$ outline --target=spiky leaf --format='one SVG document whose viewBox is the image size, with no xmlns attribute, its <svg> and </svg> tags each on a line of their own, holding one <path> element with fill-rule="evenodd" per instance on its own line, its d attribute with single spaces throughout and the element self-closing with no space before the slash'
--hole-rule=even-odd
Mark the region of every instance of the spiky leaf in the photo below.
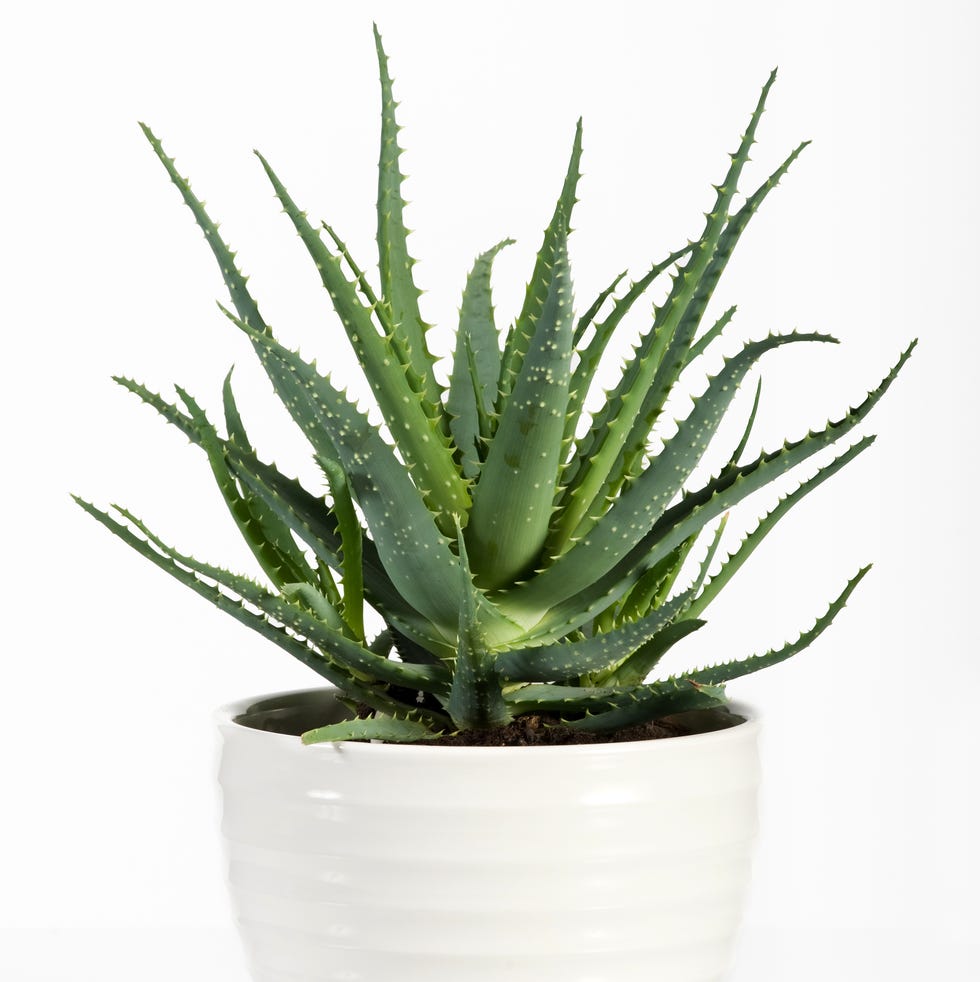
<svg viewBox="0 0 980 982">
<path fill-rule="evenodd" d="M 387 695 L 384 688 L 364 683 L 339 664 L 316 651 L 262 614 L 257 613 L 247 607 L 240 598 L 230 596 L 156 548 L 148 541 L 134 534 L 130 529 L 105 512 L 77 496 L 73 496 L 76 503 L 110 531 L 150 561 L 220 609 L 273 642 L 350 696 L 377 710 L 384 712 L 399 712 L 402 707 Z M 262 589 L 255 584 L 247 585 L 244 578 L 234 577 L 235 582 L 246 592 Z"/>
<path fill-rule="evenodd" d="M 629 552 L 602 573 L 604 565 L 580 555 L 582 562 L 567 561 L 570 553 L 528 582 L 520 584 L 507 592 L 504 607 L 509 616 L 528 627 L 527 638 L 535 640 L 564 635 L 588 621 L 626 593 L 645 571 L 652 567 L 688 537 L 756 491 L 767 486 L 822 449 L 833 444 L 861 423 L 883 396 L 906 363 L 918 341 L 913 341 L 881 382 L 862 403 L 822 429 L 761 456 L 747 465 L 726 467 L 716 478 L 669 509 Z"/>
<path fill-rule="evenodd" d="M 389 743 L 411 743 L 437 739 L 442 732 L 433 729 L 422 721 L 408 717 L 397 717 L 385 715 L 377 715 L 366 718 L 357 718 L 327 725 L 310 730 L 302 734 L 302 743 L 308 745 L 329 742 L 358 741 L 381 741 Z"/>
<path fill-rule="evenodd" d="M 577 348 L 607 300 L 615 291 L 621 281 L 626 277 L 628 270 L 624 270 L 616 276 L 610 284 L 600 292 L 594 301 L 578 319 L 576 323 L 573 340 Z"/>
<path fill-rule="evenodd" d="M 665 655 L 679 642 L 705 625 L 705 621 L 691 618 L 673 621 L 653 638 L 637 650 L 621 665 L 606 673 L 601 673 L 590 680 L 597 685 L 617 685 L 628 686 L 642 683 L 657 666 Z"/>
<path fill-rule="evenodd" d="M 497 408 L 502 412 L 521 373 L 521 368 L 545 305 L 551 292 L 557 252 L 562 247 L 559 240 L 567 240 L 579 180 L 582 149 L 582 120 L 579 119 L 563 187 L 550 222 L 545 231 L 541 248 L 537 254 L 531 278 L 526 288 L 525 299 L 520 313 L 508 334 L 503 358 L 500 385 L 501 404 Z"/>
<path fill-rule="evenodd" d="M 185 390 L 177 386 L 177 392 L 187 408 L 223 498 L 243 537 L 271 581 L 279 587 L 288 582 L 315 582 L 316 574 L 309 566 L 286 527 L 259 502 L 240 491 L 224 457 L 222 441 L 199 405 Z"/>
<path fill-rule="evenodd" d="M 338 462 L 327 458 L 320 458 L 319 462 L 328 480 L 333 501 L 333 512 L 336 517 L 342 540 L 343 598 L 343 616 L 355 639 L 364 640 L 363 600 L 364 596 L 363 569 L 363 541 L 361 525 L 355 512 L 346 474 Z"/>
<path fill-rule="evenodd" d="M 433 372 L 434 360 L 428 348 L 426 338 L 427 325 L 422 319 L 419 308 L 420 292 L 414 281 L 413 268 L 415 261 L 409 253 L 407 240 L 409 232 L 404 223 L 404 210 L 406 203 L 402 195 L 403 175 L 400 168 L 401 148 L 398 143 L 398 127 L 392 81 L 380 34 L 375 24 L 374 31 L 382 91 L 382 113 L 377 210 L 377 238 L 382 295 L 390 308 L 398 347 L 406 353 L 414 375 L 420 380 L 425 405 L 434 418 L 440 419 L 441 391 Z"/>
<path fill-rule="evenodd" d="M 480 420 L 494 414 L 501 360 L 491 295 L 491 270 L 496 255 L 514 240 L 505 239 L 479 256 L 468 276 L 463 295 L 447 406 L 454 442 L 460 453 L 463 475 L 471 479 L 477 476 L 480 466 L 479 440 L 489 435 Z"/>
<path fill-rule="evenodd" d="M 234 306 L 240 318 L 254 328 L 263 331 L 268 329 L 247 287 L 247 279 L 237 267 L 235 254 L 220 236 L 217 225 L 210 217 L 203 203 L 192 191 L 188 180 L 177 171 L 174 158 L 168 157 L 161 143 L 146 124 L 140 122 L 141 129 L 203 232 L 216 260 Z"/>
<path fill-rule="evenodd" d="M 517 649 L 503 652 L 497 656 L 497 667 L 505 678 L 516 681 L 545 682 L 568 679 L 590 673 L 600 672 L 616 667 L 672 622 L 674 617 L 684 610 L 695 592 L 684 593 L 638 620 L 614 628 L 607 632 L 575 641 L 563 641 L 543 646 Z"/>
<path fill-rule="evenodd" d="M 763 354 L 779 346 L 800 341 L 834 342 L 829 336 L 817 334 L 770 335 L 764 340 L 747 343 L 739 354 L 728 360 L 720 373 L 712 379 L 703 394 L 695 399 L 692 410 L 644 473 L 611 504 L 600 522 L 586 529 L 580 541 L 557 559 L 552 570 L 571 563 L 583 564 L 600 574 L 629 552 L 660 517 L 681 489 L 701 459 L 745 376 Z"/>
<path fill-rule="evenodd" d="M 564 441 L 570 441 L 575 435 L 586 397 L 608 344 L 619 325 L 638 300 L 658 277 L 691 250 L 693 246 L 689 245 L 669 255 L 663 262 L 655 263 L 646 274 L 631 285 L 623 296 L 615 299 L 613 309 L 608 316 L 595 326 L 593 335 L 587 346 L 579 352 L 579 359 L 574 371 L 570 387 L 570 395 L 564 434 Z M 579 343 L 584 322 L 588 323 L 595 315 L 591 310 L 576 326 L 575 345 Z M 607 291 L 600 295 L 599 301 L 603 301 L 622 277 L 620 276 Z"/>
<path fill-rule="evenodd" d="M 610 701 L 614 704 L 612 709 L 587 715 L 583 718 L 564 721 L 569 727 L 588 732 L 610 731 L 644 723 L 669 715 L 699 709 L 705 709 L 725 705 L 725 692 L 723 686 L 701 684 L 689 679 L 670 679 L 619 691 Z"/>
<path fill-rule="evenodd" d="M 441 533 L 410 476 L 364 414 L 311 365 L 267 335 L 256 333 L 242 322 L 232 318 L 257 344 L 262 362 L 280 398 L 320 457 L 340 458 L 364 514 L 384 567 L 399 593 L 449 638 L 455 631 L 457 615 L 456 592 L 456 562 L 449 549 L 447 538 Z"/>
<path fill-rule="evenodd" d="M 488 647 L 487 639 L 482 628 L 480 611 L 489 605 L 473 582 L 462 530 L 458 526 L 460 599 L 457 651 L 450 696 L 447 707 L 454 724 L 460 729 L 481 729 L 504 725 L 512 719 L 512 715 L 503 698 L 498 667 Z"/>
<path fill-rule="evenodd" d="M 546 538 L 559 473 L 562 436 L 568 401 L 572 350 L 573 316 L 566 233 L 562 227 L 555 241 L 554 264 L 548 293 L 514 388 L 502 414 L 473 495 L 473 505 L 466 533 L 478 582 L 487 589 L 515 580 L 535 562 Z"/>
<path fill-rule="evenodd" d="M 808 494 L 864 451 L 874 442 L 875 437 L 869 436 L 856 443 L 808 479 L 802 482 L 795 490 L 781 498 L 778 504 L 761 519 L 753 530 L 745 536 L 737 550 L 726 559 L 721 568 L 710 580 L 699 595 L 690 605 L 687 616 L 698 617 L 718 595 L 724 587 L 744 564 L 765 537 L 786 514 Z"/>
<path fill-rule="evenodd" d="M 643 336 L 636 354 L 629 362 L 619 382 L 594 420 L 590 431 L 580 443 L 568 478 L 562 513 L 556 522 L 550 545 L 555 554 L 566 548 L 588 515 L 592 523 L 604 504 L 607 485 L 618 487 L 622 482 L 616 467 L 638 426 L 646 425 L 638 420 L 652 392 L 664 389 L 656 384 L 659 376 L 663 377 L 666 363 L 668 375 L 673 375 L 673 360 L 667 356 L 673 351 L 686 350 L 683 333 L 675 344 L 675 336 L 684 325 L 692 338 L 696 323 L 689 308 L 704 292 L 702 280 L 708 272 L 728 218 L 728 209 L 736 193 L 738 180 L 755 139 L 755 133 L 775 76 L 774 71 L 766 84 L 722 184 L 716 187 L 716 198 L 701 237 L 695 244 L 688 260 L 674 279 L 670 295 L 658 313 L 650 330 Z M 644 438 L 649 429 L 643 429 Z"/>
<path fill-rule="evenodd" d="M 444 530 L 450 531 L 452 515 L 465 512 L 468 505 L 468 494 L 454 463 L 451 450 L 439 427 L 440 409 L 426 402 L 426 397 L 413 386 L 400 354 L 403 349 L 391 338 L 383 336 L 372 319 L 372 312 L 361 303 L 354 285 L 343 273 L 339 257 L 328 249 L 319 234 L 293 200 L 267 160 L 256 152 L 284 210 L 292 221 L 315 265 L 397 444 L 409 463 L 416 467 L 417 479 L 432 510 L 446 516 Z"/>
<path fill-rule="evenodd" d="M 764 654 L 713 666 L 685 674 L 685 678 L 702 685 L 713 685 L 727 682 L 772 666 L 788 659 L 806 648 L 823 633 L 846 604 L 847 600 L 870 569 L 870 565 L 864 567 L 852 578 L 848 582 L 844 590 L 829 606 L 826 612 L 819 618 L 809 630 L 802 632 L 796 641 L 787 644 L 777 649 L 771 649 Z"/>
</svg>

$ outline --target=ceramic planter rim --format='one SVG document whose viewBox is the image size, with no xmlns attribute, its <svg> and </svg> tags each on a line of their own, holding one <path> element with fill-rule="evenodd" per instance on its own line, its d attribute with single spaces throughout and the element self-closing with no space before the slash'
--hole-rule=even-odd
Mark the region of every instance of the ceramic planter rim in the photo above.
<svg viewBox="0 0 980 982">
<path fill-rule="evenodd" d="M 469 747 L 354 741 L 327 742 L 308 745 L 303 745 L 298 736 L 246 726 L 237 720 L 260 701 L 277 700 L 318 692 L 335 693 L 337 687 L 326 685 L 266 693 L 234 700 L 218 708 L 212 716 L 219 727 L 239 727 L 263 734 L 261 738 L 280 743 L 283 747 L 290 746 L 303 753 L 337 753 L 369 755 L 397 754 L 402 757 L 423 756 L 430 760 L 437 755 L 459 759 L 470 756 L 483 758 L 518 753 L 522 755 L 575 756 L 602 756 L 636 753 L 670 753 L 670 747 L 682 743 L 685 747 L 730 739 L 730 731 L 738 731 L 741 736 L 756 736 L 761 728 L 759 714 L 750 706 L 738 701 L 727 703 L 727 708 L 745 719 L 733 726 L 703 733 L 687 734 L 659 739 L 586 744 L 491 747 Z"/>
</svg>

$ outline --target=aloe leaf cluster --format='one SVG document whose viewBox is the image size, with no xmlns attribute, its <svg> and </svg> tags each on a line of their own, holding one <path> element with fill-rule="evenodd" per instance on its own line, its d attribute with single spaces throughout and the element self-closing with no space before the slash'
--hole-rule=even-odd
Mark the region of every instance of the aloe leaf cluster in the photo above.
<svg viewBox="0 0 980 982">
<path fill-rule="evenodd" d="M 705 609 L 774 527 L 801 499 L 871 446 L 872 435 L 846 441 L 887 390 L 912 352 L 914 341 L 877 385 L 852 408 L 801 439 L 744 459 L 762 392 L 759 382 L 749 419 L 723 465 L 701 483 L 694 478 L 738 392 L 764 356 L 788 345 L 836 343 L 828 334 L 795 332 L 762 336 L 728 357 L 675 427 L 662 425 L 671 395 L 691 389 L 692 365 L 722 338 L 736 310 L 707 316 L 721 274 L 752 217 L 806 146 L 803 142 L 755 191 L 740 193 L 740 181 L 776 73 L 769 78 L 719 185 L 699 238 L 662 257 L 633 283 L 622 272 L 576 317 L 568 245 L 580 174 L 582 126 L 576 128 L 570 160 L 517 316 L 506 331 L 497 325 L 490 291 L 494 259 L 512 240 L 502 239 L 477 257 L 464 287 L 448 385 L 440 384 L 409 251 L 396 107 L 386 54 L 375 30 L 382 94 L 376 273 L 365 272 L 332 226 L 313 223 L 265 157 L 257 157 L 337 315 L 324 332 L 344 331 L 380 410 L 384 425 L 376 426 L 337 381 L 277 339 L 212 217 L 148 126 L 142 131 L 203 231 L 228 290 L 227 322 L 247 337 L 278 396 L 307 439 L 324 481 L 312 490 L 265 461 L 248 438 L 228 373 L 222 388 L 223 421 L 213 422 L 193 396 L 178 386 L 174 402 L 129 377 L 115 379 L 203 450 L 221 495 L 263 574 L 260 581 L 199 560 L 164 542 L 132 511 L 76 500 L 91 516 L 160 568 L 294 656 L 340 690 L 353 718 L 305 733 L 306 742 L 341 740 L 420 741 L 455 732 L 501 727 L 530 712 L 582 731 L 606 732 L 690 710 L 725 705 L 725 683 L 796 655 L 828 627 L 868 569 L 860 569 L 807 630 L 779 649 L 651 679 L 674 646 L 703 626 Z M 729 510 L 831 446 L 837 454 L 796 484 L 723 561 L 716 563 Z M 618 376 L 603 368 L 607 347 L 623 321 L 657 283 L 660 296 Z M 613 383 L 596 410 L 586 408 L 600 374 Z"/>
</svg>

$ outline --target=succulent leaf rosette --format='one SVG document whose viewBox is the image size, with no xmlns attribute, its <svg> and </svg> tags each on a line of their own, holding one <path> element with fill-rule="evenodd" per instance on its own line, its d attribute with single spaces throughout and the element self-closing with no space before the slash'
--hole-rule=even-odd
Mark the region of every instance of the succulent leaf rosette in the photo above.
<svg viewBox="0 0 980 982">
<path fill-rule="evenodd" d="M 708 322 L 705 315 L 719 278 L 752 216 L 807 145 L 799 144 L 763 184 L 735 205 L 738 186 L 775 73 L 769 78 L 721 183 L 699 238 L 667 256 L 624 289 L 622 273 L 580 315 L 574 312 L 567 243 L 579 177 L 583 130 L 579 122 L 563 186 L 534 265 L 521 310 L 507 331 L 498 330 L 491 301 L 491 269 L 506 239 L 478 256 L 465 283 L 448 386 L 439 383 L 408 250 L 393 83 L 378 32 L 382 111 L 377 217 L 378 269 L 369 277 L 331 226 L 313 224 L 263 156 L 258 158 L 325 288 L 385 420 L 381 430 L 330 377 L 275 338 L 216 224 L 148 126 L 143 131 L 206 237 L 231 297 L 226 319 L 249 339 L 278 396 L 312 447 L 325 482 L 312 491 L 263 460 L 248 439 L 228 376 L 223 386 L 223 434 L 186 390 L 173 404 L 133 379 L 116 378 L 204 451 L 221 494 L 267 580 L 264 584 L 176 551 L 126 508 L 100 509 L 78 498 L 85 510 L 149 560 L 304 663 L 337 688 L 353 717 L 303 734 L 306 742 L 349 740 L 415 741 L 504 726 L 524 714 L 539 714 L 572 730 L 607 733 L 688 710 L 724 706 L 726 682 L 781 662 L 806 647 L 826 629 L 867 571 L 862 568 L 799 639 L 763 654 L 650 680 L 673 647 L 704 624 L 703 613 L 775 525 L 803 498 L 869 447 L 874 436 L 858 438 L 784 496 L 717 567 L 715 562 L 729 510 L 821 451 L 846 439 L 880 400 L 910 355 L 914 342 L 871 393 L 833 422 L 752 459 L 744 459 L 760 396 L 727 463 L 702 485 L 692 479 L 744 380 L 764 354 L 783 345 L 834 342 L 821 333 L 774 334 L 746 343 L 709 381 L 671 435 L 651 444 L 671 393 L 688 382 L 688 368 L 724 334 L 735 308 Z M 589 413 L 587 398 L 615 330 L 651 286 L 669 276 L 666 294 L 598 408 Z M 365 635 L 366 604 L 384 620 L 377 636 Z"/>
</svg>

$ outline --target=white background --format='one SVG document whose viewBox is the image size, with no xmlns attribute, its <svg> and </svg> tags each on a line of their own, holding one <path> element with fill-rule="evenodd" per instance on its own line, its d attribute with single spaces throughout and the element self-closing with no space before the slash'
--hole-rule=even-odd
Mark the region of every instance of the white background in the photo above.
<svg viewBox="0 0 980 982">
<path fill-rule="evenodd" d="M 203 241 L 135 124 L 149 121 L 222 224 L 279 334 L 344 377 L 351 365 L 313 273 L 249 150 L 260 146 L 313 217 L 330 219 L 371 263 L 378 104 L 370 20 L 382 26 L 402 107 L 412 242 L 430 321 L 451 324 L 471 258 L 506 234 L 519 242 L 499 258 L 495 292 L 501 322 L 512 316 L 560 183 L 577 116 L 585 115 L 585 169 L 572 252 L 579 309 L 622 267 L 634 274 L 695 234 L 769 68 L 781 67 L 745 184 L 757 184 L 801 138 L 815 141 L 751 227 L 718 292 L 716 313 L 737 300 L 740 310 L 730 340 L 798 327 L 836 333 L 840 348 L 779 351 L 766 361 L 761 443 L 799 436 L 863 397 L 914 335 L 921 347 L 870 423 L 881 439 L 869 453 L 800 506 L 748 565 L 689 649 L 689 661 L 738 656 L 779 643 L 814 617 L 860 564 L 877 564 L 831 632 L 796 661 L 731 687 L 766 716 L 764 825 L 736 982 L 871 982 L 977 978 L 970 932 L 980 923 L 975 652 L 977 268 L 977 6 L 971 2 L 515 3 L 165 3 L 37 3 L 5 17 L 0 64 L 3 87 L 3 568 L 5 607 L 1 726 L 0 976 L 17 982 L 246 979 L 226 913 L 213 786 L 212 707 L 239 696 L 309 685 L 314 677 L 110 539 L 70 503 L 69 492 L 129 505 L 178 545 L 241 569 L 252 569 L 199 454 L 108 379 L 126 372 L 165 392 L 178 381 L 216 410 L 222 377 L 232 363 L 254 441 L 289 472 L 310 474 L 304 451 L 252 362 L 249 349 L 213 308 L 222 286 Z"/>
</svg>

